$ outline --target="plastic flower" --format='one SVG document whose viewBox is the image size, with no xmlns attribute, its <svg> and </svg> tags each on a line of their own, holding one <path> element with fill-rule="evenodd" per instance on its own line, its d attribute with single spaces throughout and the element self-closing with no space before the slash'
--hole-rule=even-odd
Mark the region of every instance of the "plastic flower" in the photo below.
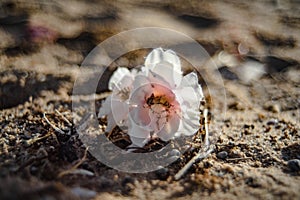
<svg viewBox="0 0 300 200">
<path fill-rule="evenodd" d="M 161 48 L 154 49 L 146 58 L 145 64 L 139 72 L 135 70 L 130 71 L 126 68 L 118 68 L 111 77 L 109 83 L 109 89 L 112 90 L 112 95 L 107 98 L 100 109 L 98 117 L 107 116 L 108 122 L 106 130 L 108 133 L 117 125 L 121 127 L 127 127 L 130 138 L 133 146 L 143 147 L 151 138 L 158 137 L 164 141 L 168 141 L 173 138 L 183 135 L 193 135 L 198 131 L 199 127 L 200 113 L 199 109 L 201 100 L 203 99 L 203 95 L 201 87 L 198 83 L 198 76 L 193 72 L 183 76 L 179 58 L 174 51 L 170 50 L 165 51 Z"/>
</svg>

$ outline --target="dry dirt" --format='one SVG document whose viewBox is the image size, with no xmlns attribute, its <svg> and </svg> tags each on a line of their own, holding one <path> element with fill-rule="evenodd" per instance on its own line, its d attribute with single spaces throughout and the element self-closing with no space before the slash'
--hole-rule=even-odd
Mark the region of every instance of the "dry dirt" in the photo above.
<svg viewBox="0 0 300 200">
<path fill-rule="evenodd" d="M 196 199 L 300 199 L 300 131 L 299 127 L 300 105 L 300 3 L 296 1 L 237 1 L 233 0 L 215 1 L 147 1 L 63 1 L 14 1 L 2 0 L 0 4 L 0 177 L 0 199 Z M 79 67 L 87 54 L 102 41 L 111 36 L 122 31 L 144 26 L 155 26 L 169 28 L 185 33 L 203 45 L 217 65 L 219 70 L 211 71 L 207 62 L 208 72 L 199 73 L 203 76 L 218 72 L 223 76 L 224 85 L 216 82 L 208 77 L 203 85 L 208 107 L 215 107 L 211 111 L 212 123 L 210 127 L 212 144 L 214 151 L 205 159 L 194 164 L 180 180 L 175 180 L 174 176 L 192 157 L 199 147 L 192 148 L 170 165 L 156 171 L 142 174 L 134 174 L 117 171 L 96 160 L 90 152 L 85 152 L 85 147 L 79 139 L 77 131 L 73 123 L 71 94 L 74 82 L 79 72 Z M 107 91 L 107 80 L 116 66 L 127 66 L 131 68 L 142 63 L 147 50 L 129 53 L 112 64 L 97 89 L 98 97 Z M 250 60 L 263 67 L 265 74 L 256 74 L 250 77 L 251 71 L 243 65 Z M 213 91 L 221 86 L 225 89 L 226 99 Z M 47 119 L 61 130 L 56 130 L 48 123 Z M 101 106 L 101 101 L 97 99 L 96 107 Z M 225 61 L 221 55 L 227 55 Z M 222 109 L 224 105 L 226 109 L 226 114 Z"/>
</svg>

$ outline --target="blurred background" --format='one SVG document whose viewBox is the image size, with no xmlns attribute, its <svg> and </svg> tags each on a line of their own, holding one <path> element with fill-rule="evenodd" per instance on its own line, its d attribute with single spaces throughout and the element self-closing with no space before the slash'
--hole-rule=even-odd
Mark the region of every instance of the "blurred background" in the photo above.
<svg viewBox="0 0 300 200">
<path fill-rule="evenodd" d="M 250 2 L 233 0 L 193 1 L 134 1 L 121 0 L 117 1 L 82 1 L 68 0 L 63 2 L 54 0 L 46 1 L 41 0 L 21 1 L 2 0 L 0 4 L 0 30 L 1 108 L 11 107 L 28 100 L 29 96 L 36 96 L 43 88 L 59 90 L 56 80 L 70 82 L 84 58 L 92 49 L 107 38 L 122 31 L 143 27 L 158 27 L 169 28 L 186 34 L 200 43 L 207 51 L 217 65 L 224 78 L 246 82 L 259 78 L 266 73 L 286 72 L 288 68 L 294 69 L 299 67 L 300 15 L 300 1 L 276 0 L 263 1 L 255 0 Z M 117 62 L 117 66 L 125 65 L 131 67 L 142 63 L 140 56 L 134 54 Z M 295 79 L 299 78 L 299 71 L 286 74 L 287 79 Z M 28 81 L 20 82 L 26 76 L 30 76 L 24 79 L 34 79 L 33 84 Z M 22 90 L 21 84 L 28 84 Z M 54 78 L 57 74 L 61 74 L 59 78 Z M 28 92 L 26 88 L 35 89 Z M 13 77 L 17 79 L 15 85 Z"/>
</svg>

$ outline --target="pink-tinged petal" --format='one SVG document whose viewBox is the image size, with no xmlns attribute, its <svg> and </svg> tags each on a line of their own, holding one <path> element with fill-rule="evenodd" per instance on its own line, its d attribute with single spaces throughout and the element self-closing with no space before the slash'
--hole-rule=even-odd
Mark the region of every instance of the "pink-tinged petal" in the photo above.
<svg viewBox="0 0 300 200">
<path fill-rule="evenodd" d="M 109 81 L 109 82 L 108 86 L 109 90 L 119 89 L 120 87 L 123 88 L 128 86 L 132 84 L 133 80 L 133 78 L 128 68 L 120 67 L 114 72 Z"/>
<path fill-rule="evenodd" d="M 167 121 L 167 113 L 163 106 L 158 104 L 155 104 L 151 106 L 151 111 L 150 109 L 149 114 L 151 121 L 149 125 L 149 128 L 156 133 L 160 131 L 166 123 Z"/>
<path fill-rule="evenodd" d="M 130 96 L 129 100 L 130 110 L 137 108 L 140 108 L 145 106 L 147 98 L 152 95 L 152 89 L 151 84 L 145 84 L 147 85 L 142 85 L 139 87 L 133 90 Z"/>
<path fill-rule="evenodd" d="M 130 112 L 130 116 L 134 122 L 138 125 L 143 126 L 148 126 L 150 124 L 151 120 L 149 114 L 149 108 L 142 106 L 138 106 L 140 107 L 133 107 Z"/>
<path fill-rule="evenodd" d="M 156 135 L 164 141 L 167 141 L 173 138 L 179 127 L 180 122 L 180 118 L 177 114 L 173 113 L 171 113 L 171 115 L 168 120 L 163 127 Z"/>
<path fill-rule="evenodd" d="M 129 124 L 128 130 L 128 134 L 130 137 L 141 138 L 146 138 L 150 137 L 150 131 L 147 130 L 142 126 L 137 125 L 129 116 L 130 123 Z"/>
<path fill-rule="evenodd" d="M 162 62 L 166 62 L 170 63 L 173 67 L 173 70 L 180 74 L 181 72 L 181 66 L 179 57 L 178 57 L 174 51 L 170 50 L 165 51 L 161 48 L 156 48 L 150 52 L 146 58 L 145 63 L 145 67 L 149 69 L 147 70 L 152 70 L 157 64 Z"/>
<path fill-rule="evenodd" d="M 159 74 L 159 76 L 163 77 L 163 79 L 167 82 L 168 82 L 171 87 L 171 88 L 175 88 L 180 85 L 182 77 L 182 74 L 178 72 L 175 70 L 174 69 L 173 65 L 167 62 L 162 62 L 157 64 L 156 64 L 152 70 L 154 73 Z"/>
</svg>

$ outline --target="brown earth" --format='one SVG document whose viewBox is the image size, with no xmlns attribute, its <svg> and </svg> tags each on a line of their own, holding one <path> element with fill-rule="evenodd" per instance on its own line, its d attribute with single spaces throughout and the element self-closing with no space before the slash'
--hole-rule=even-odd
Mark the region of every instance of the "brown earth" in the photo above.
<svg viewBox="0 0 300 200">
<path fill-rule="evenodd" d="M 252 1 L 248 3 L 241 1 L 193 1 L 138 1 L 63 1 L 4 1 L 0 3 L 0 156 L 0 199 L 188 199 L 300 199 L 300 134 L 299 130 L 300 102 L 300 47 L 300 4 L 295 1 Z M 206 158 L 194 164 L 180 180 L 175 180 L 174 176 L 195 154 L 199 147 L 193 147 L 172 164 L 154 172 L 138 174 L 125 173 L 108 167 L 96 160 L 90 152 L 85 153 L 85 147 L 79 139 L 73 121 L 71 96 L 74 83 L 78 74 L 81 63 L 87 54 L 102 41 L 111 36 L 122 31 L 144 26 L 155 26 L 173 29 L 185 33 L 203 45 L 219 68 L 217 71 L 211 69 L 210 61 L 206 63 L 206 68 L 198 73 L 206 80 L 203 87 L 212 116 L 210 129 L 212 145 L 215 151 Z M 98 86 L 96 107 L 100 107 L 100 100 L 107 90 L 107 82 L 113 70 L 118 66 L 127 66 L 131 68 L 142 63 L 148 49 L 128 53 L 113 63 Z M 245 65 L 250 60 L 263 67 L 264 73 L 252 75 Z M 217 72 L 222 75 L 224 84 L 215 82 L 212 75 Z M 220 87 L 225 89 L 226 100 L 218 92 Z M 60 129 L 55 130 L 46 119 Z M 225 105 L 226 111 L 222 110 Z"/>
</svg>

